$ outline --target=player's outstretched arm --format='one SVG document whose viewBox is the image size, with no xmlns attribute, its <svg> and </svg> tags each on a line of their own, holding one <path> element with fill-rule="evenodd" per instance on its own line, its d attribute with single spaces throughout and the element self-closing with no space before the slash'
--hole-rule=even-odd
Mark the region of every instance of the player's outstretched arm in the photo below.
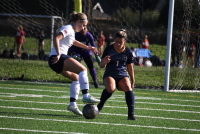
<svg viewBox="0 0 200 134">
<path fill-rule="evenodd" d="M 98 52 L 96 48 L 91 46 L 88 46 L 76 40 L 75 39 L 73 45 L 84 49 L 91 50 L 96 53 Z"/>
</svg>

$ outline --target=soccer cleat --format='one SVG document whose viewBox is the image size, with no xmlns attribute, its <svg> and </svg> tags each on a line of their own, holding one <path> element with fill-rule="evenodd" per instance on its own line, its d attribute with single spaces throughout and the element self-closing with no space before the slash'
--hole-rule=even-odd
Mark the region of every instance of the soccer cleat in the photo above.
<svg viewBox="0 0 200 134">
<path fill-rule="evenodd" d="M 73 106 L 69 105 L 67 108 L 69 112 L 70 111 L 77 115 L 83 115 L 81 111 L 79 110 L 77 106 Z"/>
<path fill-rule="evenodd" d="M 94 53 L 95 55 L 95 59 L 97 62 L 99 66 L 101 62 L 101 59 L 99 55 L 97 54 L 99 53 Z"/>
<path fill-rule="evenodd" d="M 137 120 L 133 115 L 132 116 L 128 116 L 128 120 Z"/>
<path fill-rule="evenodd" d="M 92 96 L 89 95 L 88 97 L 83 97 L 82 101 L 85 103 L 99 103 L 101 101 L 97 99 Z"/>
</svg>

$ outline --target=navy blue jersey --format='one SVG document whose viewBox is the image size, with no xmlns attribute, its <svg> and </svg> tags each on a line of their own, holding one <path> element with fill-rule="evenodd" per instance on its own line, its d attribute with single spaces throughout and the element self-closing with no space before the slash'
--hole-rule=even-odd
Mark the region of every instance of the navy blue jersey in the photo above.
<svg viewBox="0 0 200 134">
<path fill-rule="evenodd" d="M 104 75 L 103 79 L 104 78 L 110 76 L 114 78 L 119 78 L 126 77 L 128 76 L 128 72 L 126 70 L 126 65 L 129 64 L 133 63 L 133 59 L 134 59 L 130 48 L 126 47 L 124 51 L 120 53 L 118 53 L 115 49 L 113 45 L 109 45 L 111 46 L 106 47 L 104 51 L 101 59 L 102 59 L 106 56 L 110 56 L 111 61 L 107 64 L 106 69 Z"/>
<path fill-rule="evenodd" d="M 87 31 L 86 35 L 81 34 L 81 32 L 77 32 L 76 34 L 75 32 L 75 39 L 80 42 L 88 46 L 92 46 L 96 47 L 96 45 L 95 45 L 93 36 L 88 32 Z M 78 54 L 81 54 L 83 52 L 88 52 L 88 53 L 93 51 L 89 50 L 78 47 L 72 45 L 71 49 L 70 47 L 71 50 L 69 51 L 74 52 Z"/>
</svg>

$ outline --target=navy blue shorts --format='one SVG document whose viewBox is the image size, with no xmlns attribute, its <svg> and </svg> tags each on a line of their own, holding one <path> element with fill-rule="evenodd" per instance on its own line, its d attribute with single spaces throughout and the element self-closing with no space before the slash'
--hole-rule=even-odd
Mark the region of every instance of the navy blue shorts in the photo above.
<svg viewBox="0 0 200 134">
<path fill-rule="evenodd" d="M 121 91 L 119 88 L 118 84 L 121 79 L 123 79 L 124 77 L 128 77 L 128 76 L 123 76 L 119 78 L 113 77 L 112 76 L 109 76 L 109 77 L 112 77 L 115 81 L 116 88 Z M 107 76 L 108 77 L 108 76 Z M 105 77 L 106 78 L 106 77 Z"/>
<path fill-rule="evenodd" d="M 49 67 L 54 71 L 59 74 L 60 73 L 63 71 L 63 67 L 64 63 L 65 60 L 70 58 L 70 56 L 62 54 L 61 54 L 60 58 L 58 62 L 54 64 L 52 64 L 53 57 L 56 57 L 58 55 L 51 55 L 48 60 Z"/>
</svg>

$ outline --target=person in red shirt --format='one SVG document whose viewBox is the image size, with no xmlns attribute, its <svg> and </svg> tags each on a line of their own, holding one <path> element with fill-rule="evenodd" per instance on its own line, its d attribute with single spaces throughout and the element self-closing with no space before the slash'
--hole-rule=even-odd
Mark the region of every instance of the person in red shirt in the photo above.
<svg viewBox="0 0 200 134">
<path fill-rule="evenodd" d="M 186 48 L 186 55 L 187 53 L 186 62 L 186 66 L 188 66 L 188 62 L 189 58 L 191 59 L 191 63 L 193 68 L 194 68 L 194 54 L 195 46 L 196 45 L 192 44 Z"/>
<path fill-rule="evenodd" d="M 98 47 L 98 54 L 101 55 L 102 55 L 103 47 L 104 49 L 105 40 L 105 36 L 103 35 L 103 31 L 101 31 L 97 39 Z"/>
<path fill-rule="evenodd" d="M 148 37 L 149 36 L 145 35 L 144 40 L 142 44 L 142 49 L 148 49 L 149 45 Z M 148 59 L 144 58 L 144 61 L 143 61 L 143 57 L 140 57 L 139 60 L 139 65 L 142 66 L 143 66 L 143 62 L 147 61 L 146 60 Z"/>
<path fill-rule="evenodd" d="M 17 56 L 20 57 L 21 57 L 21 49 L 23 42 L 24 44 L 25 38 L 25 32 L 23 30 L 23 26 L 21 25 L 19 25 L 16 32 L 15 37 L 15 43 L 17 46 Z"/>
<path fill-rule="evenodd" d="M 143 43 L 142 46 L 143 49 L 148 49 L 149 45 L 148 37 L 149 36 L 145 35 L 145 38 Z"/>
</svg>

